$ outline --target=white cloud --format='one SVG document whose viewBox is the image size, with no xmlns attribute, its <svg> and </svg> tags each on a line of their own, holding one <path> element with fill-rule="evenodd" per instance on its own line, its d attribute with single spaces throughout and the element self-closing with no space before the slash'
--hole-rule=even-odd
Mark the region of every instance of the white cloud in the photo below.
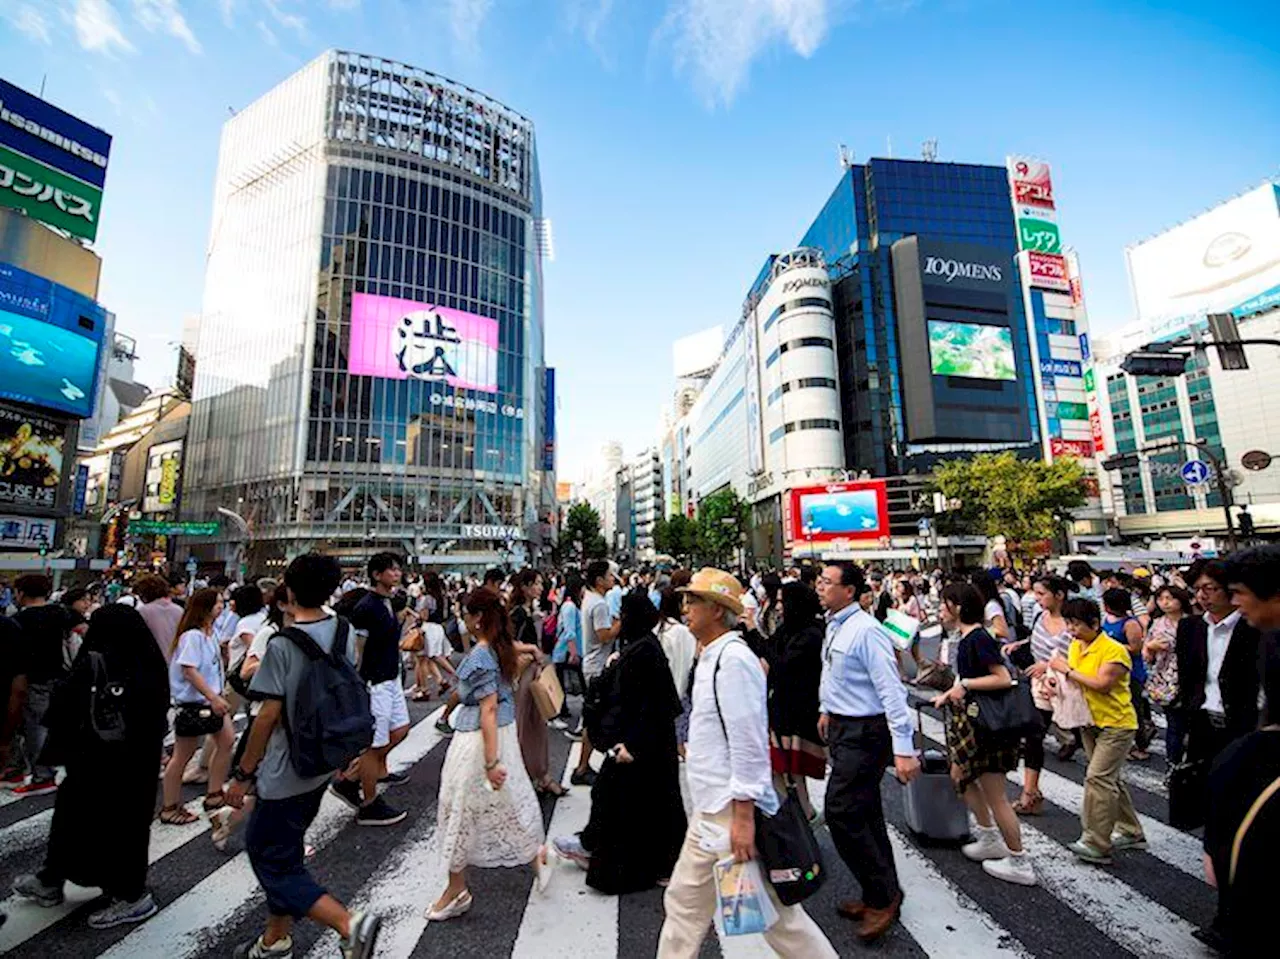
<svg viewBox="0 0 1280 959">
<path fill-rule="evenodd" d="M 464 51 L 475 52 L 479 45 L 479 33 L 487 16 L 493 5 L 493 0 L 448 0 L 447 7 L 449 24 L 455 39 Z"/>
<path fill-rule="evenodd" d="M 234 20 L 234 12 L 237 0 L 218 0 L 218 5 L 224 25 L 228 27 L 232 27 Z"/>
<path fill-rule="evenodd" d="M 32 5 L 28 3 L 10 3 L 0 0 L 0 18 L 29 39 L 44 44 L 50 44 L 52 40 L 49 24 L 44 15 Z"/>
<path fill-rule="evenodd" d="M 746 82 L 752 63 L 773 45 L 781 42 L 803 57 L 810 57 L 822 43 L 828 30 L 835 0 L 671 0 L 671 5 L 659 31 L 659 36 L 669 36 L 677 69 L 690 75 L 698 92 L 710 105 L 731 103 Z"/>
<path fill-rule="evenodd" d="M 133 52 L 135 48 L 122 31 L 119 16 L 109 0 L 75 0 L 70 16 L 79 45 L 85 50 L 99 52 L 110 55 L 115 51 Z"/>
<path fill-rule="evenodd" d="M 336 10 L 349 10 L 358 8 L 361 4 L 361 0 L 327 0 L 329 8 Z"/>
<path fill-rule="evenodd" d="M 184 43 L 192 53 L 201 53 L 201 45 L 188 24 L 180 8 L 178 0 L 133 0 L 134 18 L 146 29 L 151 32 L 163 30 Z"/>
<path fill-rule="evenodd" d="M 612 12 L 616 0 L 570 0 L 567 11 L 570 30 L 580 31 L 590 47 L 601 55 L 600 34 L 602 29 Z"/>
<path fill-rule="evenodd" d="M 308 39 L 306 19 L 301 15 L 284 8 L 282 4 L 287 0 L 264 0 L 264 4 L 278 25 L 295 33 L 299 39 L 304 41 Z"/>
<path fill-rule="evenodd" d="M 256 25 L 265 42 L 272 47 L 279 47 L 279 41 L 275 34 L 264 20 L 258 20 Z"/>
</svg>

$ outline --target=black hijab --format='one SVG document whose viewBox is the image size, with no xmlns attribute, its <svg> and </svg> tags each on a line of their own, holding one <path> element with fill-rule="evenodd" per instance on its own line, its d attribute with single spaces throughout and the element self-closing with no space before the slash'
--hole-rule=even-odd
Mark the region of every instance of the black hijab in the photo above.
<svg viewBox="0 0 1280 959">
<path fill-rule="evenodd" d="M 167 725 L 167 713 L 170 697 L 168 668 L 148 626 L 135 608 L 112 602 L 97 610 L 90 619 L 79 659 L 86 652 L 97 652 L 104 657 L 108 678 L 124 685 L 124 709 L 128 740 L 142 744 L 156 737 L 163 738 Z"/>
</svg>

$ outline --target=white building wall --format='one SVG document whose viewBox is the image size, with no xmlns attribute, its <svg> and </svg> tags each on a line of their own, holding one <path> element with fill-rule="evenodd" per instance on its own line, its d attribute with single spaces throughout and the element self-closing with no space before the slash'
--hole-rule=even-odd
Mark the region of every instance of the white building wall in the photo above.
<svg viewBox="0 0 1280 959">
<path fill-rule="evenodd" d="M 1273 346 L 1245 347 L 1250 369 L 1243 371 L 1222 371 L 1215 349 L 1208 349 L 1210 376 L 1220 433 L 1229 464 L 1245 481 L 1234 491 L 1238 503 L 1280 502 L 1280 461 L 1263 471 L 1253 472 L 1241 468 L 1241 456 L 1252 450 L 1260 450 L 1280 456 L 1280 348 Z M 1240 328 L 1242 338 L 1280 339 L 1280 309 L 1242 322 Z"/>
</svg>

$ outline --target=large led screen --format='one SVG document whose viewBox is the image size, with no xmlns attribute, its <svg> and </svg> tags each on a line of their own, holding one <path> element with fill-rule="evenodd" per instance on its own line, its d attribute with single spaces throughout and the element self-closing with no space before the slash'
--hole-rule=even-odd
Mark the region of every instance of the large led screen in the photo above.
<svg viewBox="0 0 1280 959">
<path fill-rule="evenodd" d="M 873 480 L 806 488 L 793 489 L 791 508 L 794 540 L 825 541 L 837 539 L 876 539 L 889 534 L 886 488 L 883 481 Z"/>
<path fill-rule="evenodd" d="M 1011 331 L 1006 327 L 957 322 L 932 320 L 927 322 L 932 374 L 937 375 L 1008 381 L 1016 381 L 1016 366 Z"/>
<path fill-rule="evenodd" d="M 352 298 L 351 335 L 348 366 L 351 373 L 403 380 L 409 379 L 444 382 L 453 387 L 493 393 L 497 392 L 498 324 L 496 320 L 458 310 L 390 297 L 356 293 Z"/>
<path fill-rule="evenodd" d="M 59 410 L 81 417 L 92 416 L 98 366 L 99 342 L 54 325 L 0 309 L 0 397 L 19 401 L 40 407 Z"/>
</svg>

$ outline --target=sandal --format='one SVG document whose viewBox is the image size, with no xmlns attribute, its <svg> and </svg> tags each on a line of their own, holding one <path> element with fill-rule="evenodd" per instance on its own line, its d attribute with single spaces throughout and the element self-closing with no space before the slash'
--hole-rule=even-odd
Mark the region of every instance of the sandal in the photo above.
<svg viewBox="0 0 1280 959">
<path fill-rule="evenodd" d="M 546 782 L 535 785 L 535 792 L 541 795 L 547 795 L 559 798 L 565 796 L 568 791 L 564 786 L 557 782 Z"/>
<path fill-rule="evenodd" d="M 158 816 L 159 821 L 163 824 L 174 825 L 189 825 L 199 821 L 199 817 L 181 806 L 175 805 L 173 806 L 166 806 L 161 809 Z"/>
<path fill-rule="evenodd" d="M 1150 759 L 1150 754 L 1148 751 L 1139 749 L 1135 747 L 1129 752 L 1129 759 L 1133 761 L 1145 761 Z"/>
<path fill-rule="evenodd" d="M 220 793 L 208 794 L 204 797 L 203 804 L 203 809 L 207 814 L 222 808 L 227 804 L 225 794 Z"/>
<path fill-rule="evenodd" d="M 1024 815 L 1041 815 L 1044 799 L 1042 792 L 1035 792 L 1024 792 L 1022 796 L 1011 805 L 1016 814 Z"/>
</svg>

